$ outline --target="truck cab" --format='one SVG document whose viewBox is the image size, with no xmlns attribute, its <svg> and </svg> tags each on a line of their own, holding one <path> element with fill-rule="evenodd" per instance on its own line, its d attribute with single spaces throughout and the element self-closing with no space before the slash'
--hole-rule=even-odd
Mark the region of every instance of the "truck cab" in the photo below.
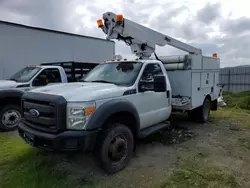
<svg viewBox="0 0 250 188">
<path fill-rule="evenodd" d="M 59 83 L 66 83 L 67 81 L 67 77 L 65 73 L 63 68 L 59 66 L 48 66 L 30 65 L 20 70 L 9 78 L 5 80 L 1 80 L 0 83 L 0 89 L 4 89 L 17 88 L 17 89 L 26 91 L 30 89 L 43 86 L 48 84 Z"/>
</svg>

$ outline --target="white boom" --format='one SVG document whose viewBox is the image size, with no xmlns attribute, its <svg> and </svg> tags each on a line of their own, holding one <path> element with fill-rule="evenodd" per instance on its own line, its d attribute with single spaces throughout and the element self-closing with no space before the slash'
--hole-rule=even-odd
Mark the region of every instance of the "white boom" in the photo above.
<svg viewBox="0 0 250 188">
<path fill-rule="evenodd" d="M 173 38 L 163 34 L 127 19 L 123 18 L 123 15 L 118 15 L 111 12 L 107 12 L 103 14 L 104 25 L 101 19 L 97 21 L 98 25 L 103 31 L 107 35 L 106 39 L 110 40 L 111 39 L 115 39 L 124 41 L 128 45 L 130 46 L 132 53 L 141 59 L 148 59 L 155 51 L 155 45 L 164 46 L 168 44 L 169 45 L 179 49 L 187 52 L 190 54 L 202 54 L 202 50 L 177 40 Z"/>
</svg>

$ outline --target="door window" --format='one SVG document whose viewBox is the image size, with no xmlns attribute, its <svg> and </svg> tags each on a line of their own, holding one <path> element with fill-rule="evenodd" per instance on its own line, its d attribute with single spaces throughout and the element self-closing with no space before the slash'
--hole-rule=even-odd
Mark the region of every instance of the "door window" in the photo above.
<svg viewBox="0 0 250 188">
<path fill-rule="evenodd" d="M 45 82 L 46 84 L 53 83 L 57 83 L 61 82 L 61 80 L 60 71 L 58 69 L 54 68 L 47 68 L 49 69 L 44 69 L 37 77 L 34 81 L 33 84 L 34 86 L 38 86 L 42 85 L 38 83 L 42 82 L 44 86 Z"/>
<path fill-rule="evenodd" d="M 155 63 L 153 64 L 149 64 L 146 66 L 140 79 L 140 82 L 142 82 L 146 83 L 147 87 L 148 88 L 153 89 L 154 87 L 154 82 L 153 84 L 154 78 L 153 80 L 154 76 L 163 75 L 163 73 L 161 69 L 161 66 L 159 64 Z"/>
<path fill-rule="evenodd" d="M 48 83 L 56 83 L 61 82 L 61 78 L 59 70 L 55 68 L 51 68 L 49 69 L 45 69 L 39 74 L 45 75 L 47 77 Z"/>
</svg>

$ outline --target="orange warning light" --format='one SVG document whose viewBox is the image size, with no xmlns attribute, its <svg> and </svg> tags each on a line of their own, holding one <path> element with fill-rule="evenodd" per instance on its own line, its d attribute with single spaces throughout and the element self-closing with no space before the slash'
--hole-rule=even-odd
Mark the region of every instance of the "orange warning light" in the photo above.
<svg viewBox="0 0 250 188">
<path fill-rule="evenodd" d="M 102 19 L 98 19 L 100 20 L 97 20 L 97 23 L 99 28 L 103 26 L 103 24 Z"/>
<path fill-rule="evenodd" d="M 121 22 L 119 23 L 123 22 L 123 15 L 122 14 L 118 14 L 117 17 L 117 22 Z"/>
<path fill-rule="evenodd" d="M 215 57 L 217 57 L 217 53 L 213 53 L 213 57 L 217 58 Z"/>
</svg>

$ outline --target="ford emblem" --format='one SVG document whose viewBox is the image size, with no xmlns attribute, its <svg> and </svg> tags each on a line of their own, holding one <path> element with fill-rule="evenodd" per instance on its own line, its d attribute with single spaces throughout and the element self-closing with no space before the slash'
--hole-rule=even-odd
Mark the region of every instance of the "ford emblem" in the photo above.
<svg viewBox="0 0 250 188">
<path fill-rule="evenodd" d="M 30 109 L 29 112 L 30 115 L 34 117 L 38 117 L 40 115 L 39 111 L 38 111 L 35 109 Z"/>
</svg>

